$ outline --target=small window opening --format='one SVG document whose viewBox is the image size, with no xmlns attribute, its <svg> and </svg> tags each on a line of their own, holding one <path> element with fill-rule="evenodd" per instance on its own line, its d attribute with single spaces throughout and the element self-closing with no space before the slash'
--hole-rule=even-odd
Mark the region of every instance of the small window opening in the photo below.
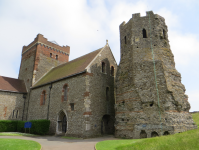
<svg viewBox="0 0 199 150">
<path fill-rule="evenodd" d="M 153 105 L 153 103 L 151 103 L 150 106 L 151 108 Z"/>
<path fill-rule="evenodd" d="M 105 64 L 106 63 L 102 62 L 102 73 L 105 73 Z"/>
<path fill-rule="evenodd" d="M 18 116 L 18 109 L 16 112 L 16 119 Z"/>
<path fill-rule="evenodd" d="M 56 55 L 56 60 L 58 60 L 58 55 Z"/>
<path fill-rule="evenodd" d="M 147 38 L 147 33 L 145 29 L 142 30 L 143 34 L 143 38 Z"/>
<path fill-rule="evenodd" d="M 109 98 L 109 87 L 106 87 L 106 99 L 108 102 Z"/>
<path fill-rule="evenodd" d="M 71 111 L 74 111 L 74 103 L 70 103 L 71 109 Z"/>
<path fill-rule="evenodd" d="M 129 119 L 126 120 L 129 121 Z"/>
<path fill-rule="evenodd" d="M 114 68 L 115 67 L 111 66 L 111 76 L 114 76 Z"/>
<path fill-rule="evenodd" d="M 123 117 L 122 120 L 123 121 L 124 121 Z"/>
<path fill-rule="evenodd" d="M 166 39 L 165 32 L 164 28 L 163 31 L 163 38 Z"/>
<path fill-rule="evenodd" d="M 124 39 L 125 39 L 125 44 L 127 44 L 126 35 Z"/>
<path fill-rule="evenodd" d="M 137 46 L 137 48 L 138 48 L 138 47 Z"/>
<path fill-rule="evenodd" d="M 46 94 L 44 90 L 43 95 L 43 100 L 42 105 L 45 105 Z"/>
<path fill-rule="evenodd" d="M 67 101 L 67 86 L 64 86 L 64 101 Z"/>
<path fill-rule="evenodd" d="M 13 110 L 12 118 L 14 118 L 14 116 L 15 110 Z"/>
<path fill-rule="evenodd" d="M 52 58 L 52 53 L 50 53 L 50 58 Z"/>
<path fill-rule="evenodd" d="M 126 104 L 125 103 L 125 101 L 122 101 L 122 105 Z"/>
</svg>

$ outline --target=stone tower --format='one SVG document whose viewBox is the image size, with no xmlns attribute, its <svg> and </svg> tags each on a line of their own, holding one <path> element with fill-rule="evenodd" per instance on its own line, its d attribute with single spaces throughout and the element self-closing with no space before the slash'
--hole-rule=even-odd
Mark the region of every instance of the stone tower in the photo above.
<svg viewBox="0 0 199 150">
<path fill-rule="evenodd" d="M 116 80 L 116 107 L 115 137 L 138 138 L 152 137 L 160 135 L 173 134 L 197 128 L 193 121 L 191 114 L 189 113 L 190 105 L 188 101 L 188 97 L 185 93 L 185 88 L 181 81 L 181 75 L 175 68 L 174 57 L 170 48 L 168 37 L 168 30 L 164 18 L 150 11 L 148 11 L 146 16 L 140 18 L 140 14 L 134 14 L 128 23 L 123 22 L 120 26 L 120 34 L 121 56 L 120 63 L 117 71 Z"/>
<path fill-rule="evenodd" d="M 35 83 L 47 72 L 53 67 L 55 67 L 63 63 L 64 63 L 68 62 L 69 58 L 70 48 L 69 46 L 65 46 L 61 47 L 57 43 L 48 41 L 42 34 L 38 34 L 34 41 L 27 46 L 23 46 L 21 63 L 19 75 L 18 79 L 24 80 L 27 89 L 29 92 L 29 88 Z"/>
</svg>

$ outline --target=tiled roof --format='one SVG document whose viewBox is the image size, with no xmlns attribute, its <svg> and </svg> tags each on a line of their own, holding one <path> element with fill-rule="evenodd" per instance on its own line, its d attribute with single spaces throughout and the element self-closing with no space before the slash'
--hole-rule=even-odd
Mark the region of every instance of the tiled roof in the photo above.
<svg viewBox="0 0 199 150">
<path fill-rule="evenodd" d="M 97 50 L 85 55 L 73 60 L 58 66 L 57 67 L 52 69 L 45 75 L 34 85 L 33 84 L 33 88 L 39 86 L 43 85 L 44 84 L 52 82 L 66 77 L 71 76 L 84 71 L 89 64 L 95 57 L 100 51 L 103 48 L 101 48 Z"/>
<path fill-rule="evenodd" d="M 8 91 L 22 93 L 27 93 L 24 81 L 22 80 L 12 78 L 0 76 L 0 91 Z"/>
</svg>

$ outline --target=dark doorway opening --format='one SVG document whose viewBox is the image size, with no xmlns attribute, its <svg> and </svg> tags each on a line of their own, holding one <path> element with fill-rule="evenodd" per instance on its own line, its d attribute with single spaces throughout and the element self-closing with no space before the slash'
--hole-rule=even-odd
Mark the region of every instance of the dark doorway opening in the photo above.
<svg viewBox="0 0 199 150">
<path fill-rule="evenodd" d="M 59 132 L 66 133 L 67 129 L 67 118 L 64 112 L 62 110 L 59 115 L 58 122 L 58 128 Z"/>
<path fill-rule="evenodd" d="M 147 138 L 147 132 L 146 134 L 145 130 L 141 130 L 140 134 L 140 138 Z"/>
<path fill-rule="evenodd" d="M 111 115 L 105 115 L 102 117 L 101 124 L 101 134 L 105 135 L 106 134 L 113 134 L 114 132 L 114 123 L 110 116 Z"/>
<path fill-rule="evenodd" d="M 154 137 L 159 136 L 157 132 L 153 131 L 151 134 L 151 137 Z"/>
<path fill-rule="evenodd" d="M 163 135 L 169 135 L 169 132 L 167 131 L 165 131 Z"/>
</svg>

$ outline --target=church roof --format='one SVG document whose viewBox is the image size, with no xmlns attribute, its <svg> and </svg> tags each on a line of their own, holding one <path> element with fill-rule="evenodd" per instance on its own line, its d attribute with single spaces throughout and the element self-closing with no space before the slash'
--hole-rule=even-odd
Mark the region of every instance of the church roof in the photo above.
<svg viewBox="0 0 199 150">
<path fill-rule="evenodd" d="M 61 80 L 61 79 L 69 77 L 80 73 L 85 72 L 86 67 L 90 64 L 90 63 L 100 51 L 102 48 L 99 49 L 94 51 L 90 53 L 73 60 L 66 63 L 60 65 L 54 68 L 53 68 L 39 80 L 38 81 L 34 86 L 33 84 L 33 88 L 36 87 L 53 82 L 58 81 L 56 80 Z"/>
<path fill-rule="evenodd" d="M 27 92 L 24 81 L 19 79 L 10 78 L 8 77 L 0 76 L 0 91 L 7 91 L 21 93 L 27 93 Z"/>
</svg>

